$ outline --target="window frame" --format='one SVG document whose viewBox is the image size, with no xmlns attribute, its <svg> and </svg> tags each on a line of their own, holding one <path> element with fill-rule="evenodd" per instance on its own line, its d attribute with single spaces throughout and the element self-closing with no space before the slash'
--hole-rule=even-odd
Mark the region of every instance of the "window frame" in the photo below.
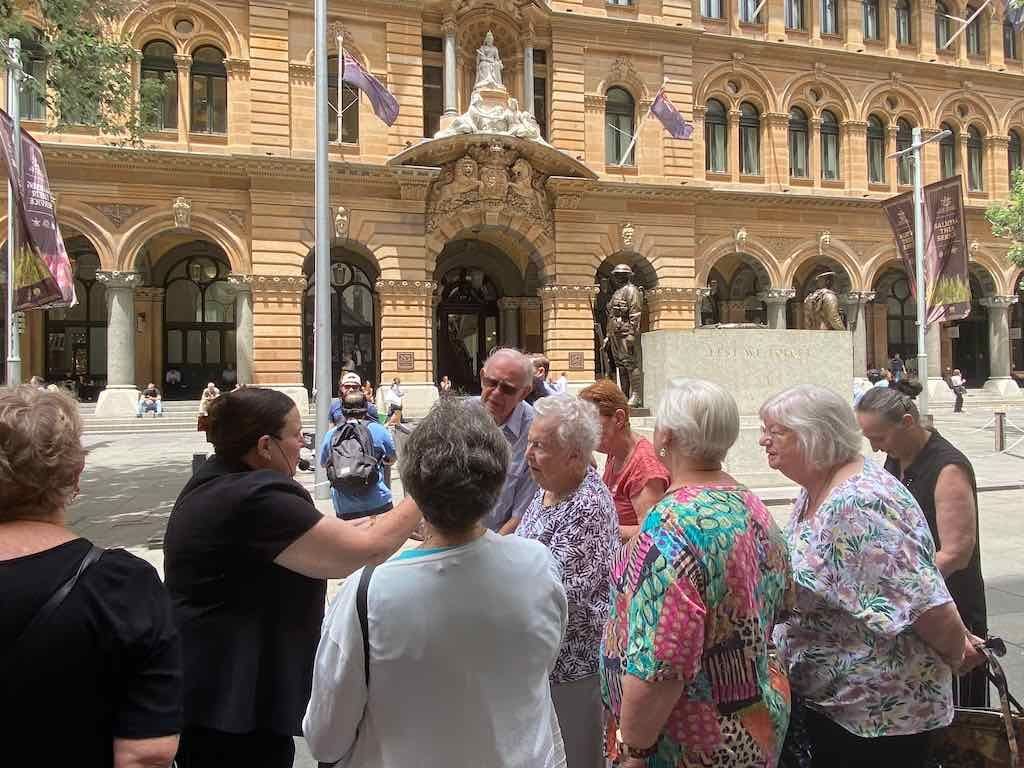
<svg viewBox="0 0 1024 768">
<path fill-rule="evenodd" d="M 1019 61 L 1020 57 L 1017 39 L 1016 29 L 1011 22 L 1004 21 L 1003 26 L 1003 46 L 1004 60 Z"/>
<path fill-rule="evenodd" d="M 174 57 L 175 46 L 167 40 L 160 38 L 156 38 L 143 45 L 140 67 L 140 89 L 142 80 L 147 79 L 147 75 L 153 75 L 152 79 L 159 78 L 165 83 L 166 90 L 161 110 L 158 114 L 158 124 L 154 126 L 156 130 L 178 130 L 178 113 L 180 96 L 178 78 L 178 70 Z M 156 45 L 165 45 L 172 51 L 170 57 L 152 56 L 147 60 L 147 50 Z M 174 99 L 169 98 L 173 87 Z"/>
<path fill-rule="evenodd" d="M 761 109 L 749 102 L 742 102 L 740 106 L 740 113 L 738 137 L 739 136 L 740 174 L 744 176 L 761 176 L 760 156 L 761 142 Z M 753 157 L 748 157 L 746 137 L 752 133 L 755 139 Z M 749 108 L 753 115 L 747 114 L 745 108 Z M 753 167 L 747 162 L 753 159 Z"/>
<path fill-rule="evenodd" d="M 897 130 L 895 139 L 897 152 L 913 147 L 913 125 L 903 117 L 897 119 Z M 912 186 L 914 182 L 913 176 L 914 172 L 913 165 L 913 159 L 909 154 L 898 157 L 897 166 L 897 184 L 901 186 Z M 901 126 L 906 126 L 906 132 L 901 132 Z"/>
<path fill-rule="evenodd" d="M 1014 171 L 1024 170 L 1024 147 L 1022 147 L 1022 142 L 1021 133 L 1016 129 L 1010 129 L 1008 136 L 1008 142 L 1007 153 L 1009 180 L 1009 185 L 1012 190 L 1013 184 Z"/>
<path fill-rule="evenodd" d="M 911 0 L 896 0 L 895 14 L 896 16 L 896 39 L 897 45 L 913 45 L 913 9 L 911 4 Z"/>
<path fill-rule="evenodd" d="M 885 184 L 887 175 L 885 166 L 886 144 L 887 139 L 884 121 L 876 115 L 869 115 L 866 135 L 868 180 L 870 184 Z M 879 176 L 875 176 L 876 164 L 873 160 L 877 160 L 877 168 L 880 172 Z"/>
<path fill-rule="evenodd" d="M 705 131 L 705 169 L 707 173 L 728 174 L 729 164 L 729 137 L 728 112 L 722 102 L 713 98 L 706 101 L 704 121 Z M 712 163 L 714 144 L 722 143 L 720 155 L 722 160 L 721 167 L 713 167 Z M 712 104 L 716 105 L 720 112 L 712 108 Z M 717 133 L 718 137 L 713 140 L 710 138 Z"/>
<path fill-rule="evenodd" d="M 935 22 L 935 42 L 936 52 L 940 54 L 949 50 L 943 47 L 952 38 L 952 30 L 948 7 L 940 0 L 936 3 L 934 12 Z"/>
<path fill-rule="evenodd" d="M 809 161 L 810 157 L 809 146 L 809 121 L 806 113 L 799 107 L 795 106 L 790 109 L 787 136 L 789 167 L 789 177 L 797 179 L 810 179 Z"/>
<path fill-rule="evenodd" d="M 968 56 L 980 57 L 984 55 L 984 43 L 981 25 L 982 14 L 979 14 L 967 27 L 963 35 L 965 40 L 966 52 Z M 973 14 L 977 12 L 978 8 L 972 4 L 965 7 L 965 19 L 970 18 Z"/>
<path fill-rule="evenodd" d="M 787 30 L 800 31 L 806 31 L 806 25 L 804 9 L 804 0 L 785 0 L 785 27 Z"/>
<path fill-rule="evenodd" d="M 335 54 L 328 57 L 327 95 L 328 99 L 328 141 L 333 143 L 346 144 L 359 144 L 360 124 L 359 114 L 360 110 L 358 89 L 347 83 L 342 83 L 342 135 L 338 137 L 337 124 L 337 110 L 331 105 L 336 105 L 338 101 L 338 56 Z"/>
<path fill-rule="evenodd" d="M 879 0 L 862 0 L 862 33 L 864 41 L 876 42 L 881 39 L 881 17 Z M 873 24 L 873 32 L 869 27 Z"/>
<path fill-rule="evenodd" d="M 840 13 L 840 5 L 838 0 L 820 0 L 819 8 L 820 18 L 820 33 L 824 36 L 839 36 L 841 28 Z"/>
<path fill-rule="evenodd" d="M 605 93 L 605 110 L 604 114 L 605 124 L 606 150 L 605 155 L 606 165 L 618 167 L 635 167 L 636 151 L 636 144 L 631 148 L 628 156 L 623 161 L 622 154 L 636 133 L 638 127 L 636 119 L 636 99 L 627 89 L 621 86 L 610 86 Z M 621 103 L 612 100 L 611 96 L 612 92 L 619 92 L 628 97 L 628 109 L 625 100 Z M 630 139 L 624 141 L 624 136 L 620 132 L 623 128 L 624 119 L 628 119 Z M 612 127 L 610 119 L 613 115 L 619 119 L 614 122 L 616 130 Z M 610 146 L 609 137 L 615 139 Z"/>
<path fill-rule="evenodd" d="M 841 153 L 842 145 L 840 132 L 839 119 L 832 110 L 823 110 L 821 114 L 820 137 L 820 151 L 821 177 L 823 181 L 841 181 Z M 833 153 L 835 160 L 835 166 L 833 174 L 829 174 L 829 166 L 826 155 L 826 143 L 834 143 Z M 827 114 L 832 120 L 825 119 Z"/>
<path fill-rule="evenodd" d="M 706 19 L 723 20 L 725 17 L 723 0 L 701 0 L 700 11 L 701 9 L 701 17 Z M 717 9 L 717 15 L 715 12 Z"/>
<path fill-rule="evenodd" d="M 226 55 L 220 47 L 210 44 L 200 46 L 193 52 L 189 75 L 190 133 L 217 136 L 227 135 L 228 131 L 229 94 L 226 62 Z M 205 94 L 207 109 L 206 127 L 196 127 L 196 105 L 197 77 L 205 78 L 206 85 Z M 215 105 L 216 81 L 223 81 L 224 93 L 224 112 L 222 116 L 222 122 L 217 120 Z M 205 50 L 217 51 L 221 57 L 221 64 L 216 64 L 196 60 L 196 55 Z"/>
<path fill-rule="evenodd" d="M 949 130 L 952 134 L 944 139 L 940 139 L 939 144 L 939 163 L 940 179 L 950 178 L 958 173 L 959 165 L 957 146 L 958 132 L 949 124 L 944 122 L 940 126 L 940 131 Z M 951 161 L 949 165 L 950 173 L 946 173 L 947 164 L 945 161 L 948 156 Z"/>
<path fill-rule="evenodd" d="M 980 130 L 972 124 L 968 129 L 967 151 L 968 191 L 973 192 L 983 192 L 985 188 L 984 168 L 985 160 L 984 137 Z"/>
</svg>

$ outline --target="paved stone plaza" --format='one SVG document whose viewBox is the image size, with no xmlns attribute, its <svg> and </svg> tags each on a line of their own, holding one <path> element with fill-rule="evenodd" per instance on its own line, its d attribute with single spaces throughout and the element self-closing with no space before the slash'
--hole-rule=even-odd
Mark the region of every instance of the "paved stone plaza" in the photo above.
<svg viewBox="0 0 1024 768">
<path fill-rule="evenodd" d="M 117 435 L 86 434 L 85 442 L 90 451 L 81 485 L 81 497 L 70 511 L 72 528 L 104 547 L 126 547 L 162 568 L 161 540 L 174 501 L 190 474 L 193 453 L 210 449 L 202 435 L 193 431 L 146 433 L 147 420 L 136 433 Z M 1024 527 L 1020 522 L 1024 501 L 1024 406 L 1008 410 L 1007 452 L 995 454 L 990 412 L 973 407 L 968 397 L 966 413 L 957 416 L 946 411 L 936 417 L 936 427 L 969 455 L 974 463 L 981 487 L 980 512 L 983 569 L 986 582 L 991 632 L 1006 639 L 1009 650 L 1005 663 L 1012 689 L 1024 694 L 1024 563 L 1020 557 L 1024 547 Z M 741 479 L 752 484 L 767 501 L 780 524 L 785 520 L 795 491 L 781 475 L 761 473 Z M 315 766 L 301 743 L 295 766 Z M 298 478 L 312 485 L 312 474 L 299 474 Z M 396 472 L 394 486 L 399 496 L 402 492 Z M 330 510 L 328 501 L 321 508 Z"/>
</svg>

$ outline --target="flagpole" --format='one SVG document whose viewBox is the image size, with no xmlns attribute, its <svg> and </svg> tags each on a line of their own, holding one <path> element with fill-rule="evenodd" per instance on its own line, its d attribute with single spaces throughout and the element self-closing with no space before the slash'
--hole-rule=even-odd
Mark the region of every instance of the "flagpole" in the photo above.
<svg viewBox="0 0 1024 768">
<path fill-rule="evenodd" d="M 314 343 L 316 352 L 314 377 L 316 421 L 316 437 L 314 448 L 318 448 L 327 431 L 331 397 L 333 389 L 332 382 L 330 275 L 331 247 L 329 205 L 328 100 L 327 27 L 327 0 L 315 0 L 315 154 L 315 255 L 314 270 L 315 300 Z M 315 471 L 315 498 L 326 499 L 329 494 L 325 470 L 317 460 Z"/>
<path fill-rule="evenodd" d="M 338 85 L 336 111 L 336 124 L 337 140 L 339 143 L 343 141 L 342 133 L 344 102 L 343 93 L 344 85 L 343 81 L 344 75 L 344 32 L 342 29 L 337 36 L 338 66 Z"/>
<path fill-rule="evenodd" d="M 22 383 L 22 363 L 20 353 L 20 340 L 17 316 L 14 308 L 15 288 L 15 255 L 17 248 L 16 208 L 14 186 L 8 181 L 8 210 L 6 304 L 5 319 L 8 345 L 7 352 L 5 383 L 10 387 Z M 21 73 L 20 40 L 10 37 L 6 53 L 8 78 L 7 83 L 7 108 L 13 123 L 12 157 L 16 179 L 21 165 L 20 88 Z"/>
<path fill-rule="evenodd" d="M 920 127 L 913 127 L 912 142 L 914 170 L 913 202 L 914 208 L 916 305 L 917 329 L 917 359 L 918 381 L 923 388 L 918 396 L 918 407 L 920 415 L 925 416 L 929 413 L 929 401 L 926 338 L 927 325 L 925 288 L 926 284 L 924 262 L 923 182 L 922 163 L 922 136 Z"/>
<path fill-rule="evenodd" d="M 947 15 L 949 17 L 961 22 L 960 28 L 953 34 L 949 38 L 942 47 L 942 50 L 946 50 L 968 27 L 993 0 L 986 0 L 970 17 L 965 20 L 960 18 Z"/>
<path fill-rule="evenodd" d="M 644 115 L 633 134 L 632 138 L 621 158 L 619 164 L 620 167 L 624 165 L 626 160 L 629 156 L 637 141 L 642 127 L 644 123 L 651 113 L 651 107 L 649 106 L 648 110 Z M 655 96 L 650 105 L 653 106 L 654 101 L 664 88 L 663 86 Z"/>
</svg>

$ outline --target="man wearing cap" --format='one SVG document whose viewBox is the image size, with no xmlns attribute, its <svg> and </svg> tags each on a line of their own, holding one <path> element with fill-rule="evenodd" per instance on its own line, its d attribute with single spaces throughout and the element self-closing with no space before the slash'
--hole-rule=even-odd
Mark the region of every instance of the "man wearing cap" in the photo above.
<svg viewBox="0 0 1024 768">
<path fill-rule="evenodd" d="M 360 376 L 353 372 L 344 372 L 339 380 L 338 389 L 338 398 L 332 399 L 329 415 L 329 420 L 332 425 L 337 425 L 343 419 L 342 410 L 342 400 L 347 394 L 360 391 L 362 384 Z M 369 421 L 378 422 L 379 413 L 374 403 L 367 403 L 365 419 Z"/>
</svg>

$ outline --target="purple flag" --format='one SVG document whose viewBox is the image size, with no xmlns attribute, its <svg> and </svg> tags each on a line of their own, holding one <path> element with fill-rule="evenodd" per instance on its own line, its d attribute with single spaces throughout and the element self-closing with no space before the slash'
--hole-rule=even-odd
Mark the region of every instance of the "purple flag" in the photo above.
<svg viewBox="0 0 1024 768">
<path fill-rule="evenodd" d="M 393 125 L 399 114 L 399 105 L 393 94 L 378 80 L 364 69 L 359 62 L 344 53 L 342 79 L 346 83 L 364 92 L 368 97 L 375 113 L 383 122 L 389 126 Z"/>
<path fill-rule="evenodd" d="M 657 117 L 671 136 L 676 139 L 690 139 L 693 131 L 693 125 L 687 122 L 662 89 L 658 93 L 650 108 L 651 113 Z"/>
</svg>

